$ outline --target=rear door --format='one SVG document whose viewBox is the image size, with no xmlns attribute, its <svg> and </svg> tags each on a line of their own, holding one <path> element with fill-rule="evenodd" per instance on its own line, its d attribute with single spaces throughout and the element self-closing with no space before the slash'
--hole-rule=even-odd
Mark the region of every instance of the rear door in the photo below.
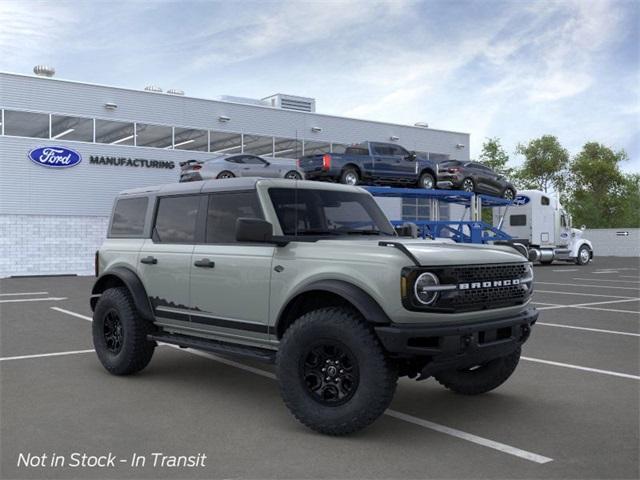
<svg viewBox="0 0 640 480">
<path fill-rule="evenodd" d="M 190 299 L 192 328 L 206 332 L 222 340 L 231 339 L 249 344 L 260 345 L 268 343 L 268 321 L 271 266 L 275 247 L 271 245 L 239 243 L 235 240 L 236 220 L 241 217 L 254 218 L 264 218 L 255 189 L 250 191 L 210 193 L 207 197 L 204 243 L 196 245 L 191 256 L 191 284 Z"/>
<path fill-rule="evenodd" d="M 189 321 L 189 277 L 191 266 L 191 258 L 196 237 L 196 224 L 200 203 L 200 195 L 177 195 L 158 198 L 152 230 L 152 238 L 146 240 L 139 256 L 139 265 L 142 279 L 158 322 L 167 325 L 183 325 Z"/>
</svg>

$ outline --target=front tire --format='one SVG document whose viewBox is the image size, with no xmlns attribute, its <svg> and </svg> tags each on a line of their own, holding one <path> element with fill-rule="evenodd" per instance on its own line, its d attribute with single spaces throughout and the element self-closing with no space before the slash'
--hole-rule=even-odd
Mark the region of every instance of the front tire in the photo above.
<svg viewBox="0 0 640 480">
<path fill-rule="evenodd" d="M 578 254 L 576 260 L 576 264 L 581 265 L 585 265 L 589 263 L 591 259 L 591 254 L 590 250 L 586 245 L 582 245 L 579 249 Z"/>
<path fill-rule="evenodd" d="M 93 343 L 98 357 L 103 366 L 111 373 L 115 375 L 129 375 L 140 371 L 146 367 L 152 358 L 156 343 L 147 339 L 147 335 L 152 331 L 152 326 L 138 315 L 129 291 L 123 287 L 107 289 L 100 297 L 94 311 L 92 329 Z"/>
<path fill-rule="evenodd" d="M 285 174 L 284 178 L 294 180 L 302 180 L 302 177 L 300 173 L 296 171 L 290 171 Z"/>
<path fill-rule="evenodd" d="M 522 350 L 519 347 L 516 351 L 509 355 L 492 360 L 482 365 L 466 369 L 445 371 L 434 375 L 435 379 L 442 385 L 456 393 L 467 395 L 475 395 L 485 393 L 494 389 L 501 385 L 511 376 L 518 364 Z"/>
<path fill-rule="evenodd" d="M 357 312 L 346 308 L 332 307 L 312 311 L 298 318 L 282 337 L 277 357 L 276 371 L 282 397 L 288 408 L 301 423 L 318 432 L 330 435 L 345 435 L 363 429 L 372 423 L 386 410 L 394 395 L 398 376 L 396 366 L 387 357 L 371 330 Z"/>
</svg>

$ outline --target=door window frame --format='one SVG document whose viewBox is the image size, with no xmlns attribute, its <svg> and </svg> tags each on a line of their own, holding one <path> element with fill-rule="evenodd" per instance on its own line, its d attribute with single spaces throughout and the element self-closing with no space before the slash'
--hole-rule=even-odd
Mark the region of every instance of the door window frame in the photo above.
<svg viewBox="0 0 640 480">
<path fill-rule="evenodd" d="M 151 225 L 150 237 L 153 243 L 159 245 L 163 244 L 168 245 L 194 245 L 204 243 L 204 234 L 202 217 L 203 211 L 203 204 L 207 198 L 207 194 L 197 193 L 179 193 L 181 194 L 165 195 L 160 195 L 156 197 Z M 198 210 L 196 214 L 196 218 L 194 236 L 194 240 L 191 242 L 167 242 L 157 240 L 155 235 L 159 206 L 162 199 L 172 198 L 176 198 L 178 197 L 200 197 L 199 199 Z"/>
</svg>

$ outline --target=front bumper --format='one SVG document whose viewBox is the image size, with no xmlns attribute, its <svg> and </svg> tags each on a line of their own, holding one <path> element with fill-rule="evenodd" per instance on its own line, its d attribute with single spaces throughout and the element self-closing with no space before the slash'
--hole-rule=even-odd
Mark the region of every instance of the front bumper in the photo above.
<svg viewBox="0 0 640 480">
<path fill-rule="evenodd" d="M 376 334 L 385 349 L 390 353 L 403 357 L 423 357 L 427 362 L 421 373 L 425 377 L 439 371 L 469 367 L 512 353 L 520 347 L 528 339 L 532 326 L 539 316 L 536 308 L 530 307 L 524 311 L 512 316 L 483 322 L 436 326 L 424 325 L 401 325 L 397 324 L 375 327 Z"/>
</svg>

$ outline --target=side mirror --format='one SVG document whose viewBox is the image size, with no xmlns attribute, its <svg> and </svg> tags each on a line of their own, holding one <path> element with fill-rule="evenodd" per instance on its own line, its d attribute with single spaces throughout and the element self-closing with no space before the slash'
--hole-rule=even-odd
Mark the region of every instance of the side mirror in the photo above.
<svg viewBox="0 0 640 480">
<path fill-rule="evenodd" d="M 272 224 L 264 220 L 256 218 L 238 218 L 236 221 L 236 240 L 239 242 L 271 243 L 273 235 L 273 228 Z"/>
<path fill-rule="evenodd" d="M 409 153 L 408 160 L 413 161 L 415 161 L 417 157 L 415 151 L 412 151 Z"/>
</svg>

